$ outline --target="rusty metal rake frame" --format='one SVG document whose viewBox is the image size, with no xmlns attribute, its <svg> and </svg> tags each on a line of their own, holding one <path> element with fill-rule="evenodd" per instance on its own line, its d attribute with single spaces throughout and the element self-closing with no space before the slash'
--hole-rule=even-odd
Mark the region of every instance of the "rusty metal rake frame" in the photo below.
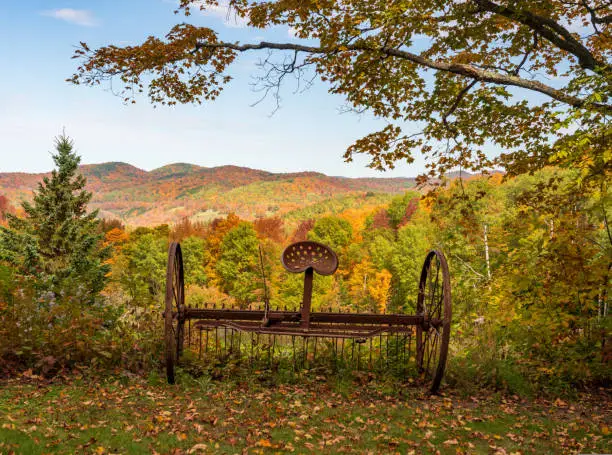
<svg viewBox="0 0 612 455">
<path fill-rule="evenodd" d="M 241 333 L 302 337 L 305 343 L 310 338 L 350 339 L 358 343 L 384 335 L 409 336 L 416 335 L 416 361 L 419 373 L 426 381 L 431 393 L 437 393 L 444 375 L 448 353 L 451 319 L 451 288 L 448 264 L 442 252 L 435 250 L 430 251 L 425 259 L 420 276 L 416 315 L 360 313 L 311 312 L 312 289 L 314 272 L 324 275 L 332 275 L 338 267 L 338 258 L 328 246 L 315 242 L 308 241 L 291 244 L 284 250 L 281 260 L 286 269 L 293 273 L 304 273 L 304 292 L 300 311 L 288 311 L 270 310 L 267 303 L 265 310 L 252 310 L 205 308 L 193 308 L 185 305 L 184 277 L 182 254 L 179 242 L 172 242 L 169 249 L 164 313 L 167 381 L 172 385 L 175 381 L 174 369 L 182 353 L 185 341 L 185 324 L 195 320 L 194 327 L 200 330 L 200 339 L 203 330 L 216 330 L 222 328 Z"/>
</svg>

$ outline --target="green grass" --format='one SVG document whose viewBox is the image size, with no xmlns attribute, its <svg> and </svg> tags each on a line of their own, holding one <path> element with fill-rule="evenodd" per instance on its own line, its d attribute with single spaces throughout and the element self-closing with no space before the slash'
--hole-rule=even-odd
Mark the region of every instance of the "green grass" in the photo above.
<svg viewBox="0 0 612 455">
<path fill-rule="evenodd" d="M 436 453 L 605 453 L 611 449 L 609 396 L 583 396 L 574 403 L 550 400 L 526 400 L 483 393 L 475 396 L 461 396 L 446 387 L 445 396 L 429 397 L 418 388 L 395 380 L 374 379 L 367 375 L 336 379 L 303 372 L 295 381 L 272 384 L 265 372 L 255 372 L 251 376 L 216 381 L 205 375 L 195 379 L 181 372 L 177 386 L 166 385 L 161 376 L 153 375 L 148 380 L 122 376 L 116 379 L 71 378 L 62 382 L 46 383 L 31 376 L 0 383 L 0 454 L 87 453 L 158 453 L 162 454 L 203 453 Z"/>
</svg>

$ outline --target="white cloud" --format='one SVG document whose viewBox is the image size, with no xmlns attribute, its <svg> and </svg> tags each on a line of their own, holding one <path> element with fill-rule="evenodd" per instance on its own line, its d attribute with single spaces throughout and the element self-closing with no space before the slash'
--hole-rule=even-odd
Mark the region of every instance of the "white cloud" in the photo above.
<svg viewBox="0 0 612 455">
<path fill-rule="evenodd" d="M 247 27 L 248 19 L 239 16 L 229 8 L 227 1 L 221 0 L 218 5 L 205 5 L 205 9 L 201 10 L 201 13 L 205 16 L 214 17 L 223 21 L 225 26 L 237 28 L 242 28 Z M 196 2 L 193 7 L 199 7 L 204 4 Z"/>
<path fill-rule="evenodd" d="M 51 17 L 71 23 L 83 26 L 90 27 L 98 25 L 98 23 L 92 12 L 88 10 L 80 10 L 69 8 L 63 8 L 59 9 L 44 11 L 41 14 L 45 16 Z"/>
</svg>

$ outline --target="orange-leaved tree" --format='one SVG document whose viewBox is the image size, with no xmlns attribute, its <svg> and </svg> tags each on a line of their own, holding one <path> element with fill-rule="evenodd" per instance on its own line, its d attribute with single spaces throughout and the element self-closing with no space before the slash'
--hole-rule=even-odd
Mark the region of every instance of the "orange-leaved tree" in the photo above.
<svg viewBox="0 0 612 455">
<path fill-rule="evenodd" d="M 262 88 L 275 96 L 289 75 L 313 81 L 312 75 L 329 84 L 329 92 L 343 95 L 352 109 L 359 112 L 368 111 L 389 121 L 386 127 L 357 140 L 344 154 L 348 162 L 356 152 L 369 154 L 373 169 L 392 168 L 397 160 L 412 161 L 415 149 L 425 152 L 431 176 L 458 167 L 475 170 L 499 166 L 517 174 L 552 163 L 584 169 L 584 177 L 604 178 L 609 171 L 610 104 L 612 7 L 606 0 L 564 1 L 469 0 L 458 2 L 387 0 L 226 0 L 228 10 L 257 30 L 280 25 L 289 27 L 296 39 L 280 42 L 227 42 L 213 29 L 180 22 L 163 37 L 150 36 L 140 45 L 111 45 L 95 49 L 82 42 L 75 55 L 82 62 L 69 81 L 78 84 L 95 85 L 112 80 L 122 84 L 126 102 L 145 91 L 153 103 L 174 104 L 214 100 L 231 78 L 230 68 L 240 53 L 277 51 L 263 60 Z M 192 8 L 219 8 L 219 0 L 180 0 L 178 12 L 190 16 Z M 492 158 L 491 147 L 499 152 Z"/>
</svg>

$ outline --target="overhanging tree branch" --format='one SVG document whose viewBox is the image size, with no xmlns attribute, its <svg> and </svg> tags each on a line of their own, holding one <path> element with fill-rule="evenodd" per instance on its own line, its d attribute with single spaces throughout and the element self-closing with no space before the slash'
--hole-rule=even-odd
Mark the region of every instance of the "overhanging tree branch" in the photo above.
<svg viewBox="0 0 612 455">
<path fill-rule="evenodd" d="M 524 25 L 536 32 L 559 48 L 577 57 L 580 64 L 583 68 L 595 71 L 600 68 L 609 66 L 603 62 L 598 61 L 589 50 L 581 43 L 564 27 L 552 19 L 528 11 L 515 9 L 497 4 L 489 0 L 474 0 L 477 5 L 483 10 L 506 17 L 506 18 Z"/>
<path fill-rule="evenodd" d="M 593 21 L 599 24 L 611 24 L 612 22 L 612 14 L 604 17 L 595 17 Z"/>
<path fill-rule="evenodd" d="M 406 60 L 431 69 L 447 72 L 469 78 L 475 81 L 488 82 L 501 85 L 518 87 L 542 93 L 558 101 L 576 108 L 584 107 L 588 104 L 586 100 L 568 94 L 538 81 L 525 79 L 516 75 L 502 74 L 468 64 L 437 61 L 401 49 L 386 47 L 374 47 L 368 46 L 363 43 L 357 43 L 330 48 L 303 45 L 294 43 L 276 43 L 263 41 L 259 43 L 247 44 L 220 42 L 198 42 L 195 50 L 206 49 L 229 49 L 239 52 L 267 49 L 300 51 L 312 54 L 329 54 L 343 51 L 374 52 Z M 601 103 L 591 103 L 594 108 L 608 112 L 612 112 L 612 105 Z"/>
<path fill-rule="evenodd" d="M 476 85 L 479 82 L 476 80 L 474 80 L 466 86 L 459 92 L 451 106 L 443 116 L 442 119 L 443 124 L 454 132 L 455 136 L 457 136 L 457 130 L 453 126 L 449 125 L 447 118 L 452 115 L 459 105 L 464 96 L 470 91 L 472 87 Z"/>
</svg>

